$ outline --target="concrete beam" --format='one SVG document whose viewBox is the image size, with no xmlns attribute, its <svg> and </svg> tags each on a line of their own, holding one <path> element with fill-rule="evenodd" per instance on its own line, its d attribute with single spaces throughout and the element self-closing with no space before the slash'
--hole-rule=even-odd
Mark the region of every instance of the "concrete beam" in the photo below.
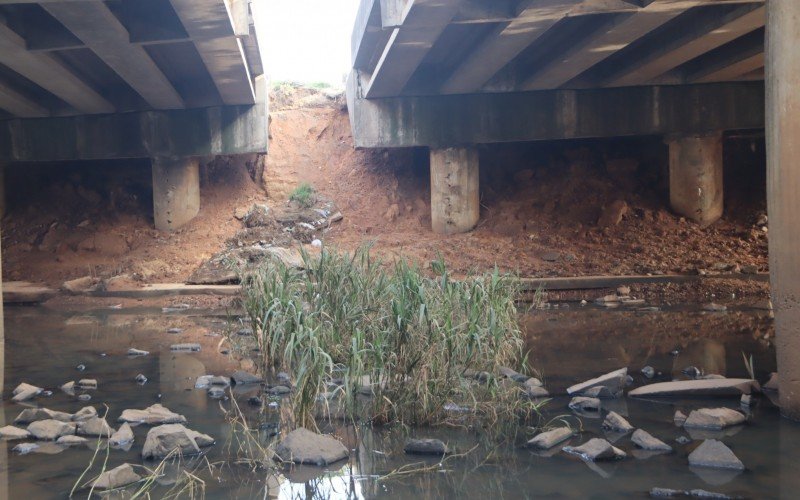
<svg viewBox="0 0 800 500">
<path fill-rule="evenodd" d="M 246 106 L 228 106 L 179 110 L 163 110 L 102 115 L 90 115 L 41 119 L 16 119 L 0 121 L 0 161 L 50 161 L 130 158 L 179 157 L 253 153 L 266 153 L 268 148 L 268 110 L 266 77 L 257 77 L 259 104 Z"/>
<path fill-rule="evenodd" d="M 713 52 L 690 63 L 690 68 L 682 70 L 685 72 L 684 80 L 688 83 L 706 83 L 716 81 L 733 81 L 744 75 L 764 67 L 764 30 L 758 30 L 720 48 Z"/>
<path fill-rule="evenodd" d="M 156 109 L 180 109 L 184 107 L 183 99 L 142 47 L 130 44 L 128 32 L 103 1 L 78 3 L 56 3 L 42 4 L 43 8 L 68 29 L 109 66 L 151 106 Z"/>
<path fill-rule="evenodd" d="M 764 26 L 765 18 L 765 7 L 756 7 L 757 3 L 740 7 L 723 16 L 717 15 L 709 16 L 706 22 L 696 23 L 687 29 L 679 36 L 666 40 L 658 47 L 651 51 L 641 60 L 607 81 L 605 86 L 627 86 L 645 84 L 683 64 Z"/>
<path fill-rule="evenodd" d="M 0 23 L 0 62 L 6 66 L 60 98 L 81 112 L 89 114 L 114 112 L 114 106 L 70 71 L 51 55 L 44 53 L 34 53 L 27 51 L 24 39 L 18 35 L 4 24 Z"/>
<path fill-rule="evenodd" d="M 200 205 L 200 191 L 199 160 L 195 158 L 177 158 L 157 157 L 152 160 L 154 219 L 156 229 L 163 231 L 174 231 L 185 225 L 199 213 Z"/>
<path fill-rule="evenodd" d="M 428 146 L 438 148 L 469 144 L 647 135 L 700 134 L 724 130 L 760 129 L 764 127 L 764 88 L 761 82 L 605 89 L 539 91 L 534 92 L 385 98 L 368 100 L 358 97 L 357 77 L 351 76 L 348 85 L 348 105 L 356 147 L 370 148 Z"/>
<path fill-rule="evenodd" d="M 800 122 L 797 118 L 797 111 L 800 107 L 800 58 L 797 51 L 800 46 L 800 3 L 795 0 L 771 0 L 768 4 L 766 52 L 767 56 L 766 75 L 767 117 L 767 194 L 770 223 L 769 250 L 772 300 L 775 314 L 777 361 L 780 384 L 779 393 L 781 413 L 794 420 L 800 420 L 800 255 L 797 250 L 800 246 L 800 229 L 798 219 L 800 211 L 800 171 L 797 167 L 797 160 L 800 156 Z"/>
<path fill-rule="evenodd" d="M 0 108 L 5 110 L 17 117 L 30 118 L 44 117 L 49 116 L 50 112 L 45 108 L 35 102 L 20 94 L 0 81 Z"/>
<path fill-rule="evenodd" d="M 255 103 L 255 93 L 241 43 L 235 34 L 233 23 L 225 3 L 219 0 L 169 0 L 188 34 L 193 39 L 203 61 L 217 88 L 224 103 L 230 105 L 251 104 Z"/>
<path fill-rule="evenodd" d="M 247 37 L 250 33 L 250 21 L 249 8 L 250 0 L 225 0 L 233 24 L 235 37 Z"/>
<path fill-rule="evenodd" d="M 463 233 L 473 230 L 479 221 L 480 211 L 479 180 L 479 155 L 476 147 L 460 148 L 432 149 L 430 153 L 431 199 L 431 210 L 432 228 L 436 233 L 445 235 Z"/>
<path fill-rule="evenodd" d="M 361 0 L 351 40 L 352 64 L 355 69 L 372 71 L 392 34 L 392 29 L 383 29 L 381 15 L 380 0 Z"/>
<path fill-rule="evenodd" d="M 460 0 L 408 0 L 400 19 L 400 27 L 394 28 L 381 57 L 366 85 L 364 95 L 368 98 L 391 96 L 400 94 L 424 58 L 458 11 Z"/>
<path fill-rule="evenodd" d="M 721 133 L 708 135 L 673 138 L 669 140 L 669 159 L 670 205 L 675 212 L 705 226 L 717 221 L 723 215 L 723 142 Z"/>
<path fill-rule="evenodd" d="M 497 27 L 495 31 L 487 37 L 485 42 L 476 49 L 454 72 L 442 86 L 441 93 L 448 94 L 470 93 L 479 91 L 491 78 L 554 25 L 568 14 L 577 5 L 583 0 L 549 0 L 545 2 L 529 0 L 519 9 L 517 19 Z"/>
</svg>

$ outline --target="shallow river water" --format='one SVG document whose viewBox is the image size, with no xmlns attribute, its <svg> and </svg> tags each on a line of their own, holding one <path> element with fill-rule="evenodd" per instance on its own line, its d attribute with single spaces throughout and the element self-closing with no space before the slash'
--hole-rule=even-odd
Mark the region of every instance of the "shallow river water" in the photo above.
<svg viewBox="0 0 800 500">
<path fill-rule="evenodd" d="M 777 409 L 766 396 L 757 397 L 748 424 L 714 435 L 690 434 L 672 424 L 673 411 L 713 406 L 739 407 L 739 399 L 638 401 L 627 397 L 606 406 L 626 416 L 632 424 L 673 445 L 674 453 L 652 456 L 635 450 L 628 436 L 619 437 L 614 444 L 630 454 L 626 460 L 591 465 L 557 450 L 539 455 L 517 444 L 494 447 L 474 432 L 449 428 L 405 430 L 341 427 L 334 431 L 352 451 L 350 460 L 328 469 L 301 467 L 277 475 L 236 462 L 238 454 L 224 411 L 231 403 L 209 399 L 205 391 L 193 389 L 196 377 L 206 374 L 230 374 L 234 367 L 219 351 L 222 332 L 230 318 L 225 312 L 191 310 L 170 315 L 154 309 L 98 310 L 69 313 L 41 308 L 6 308 L 5 313 L 5 358 L 1 425 L 10 424 L 23 407 L 9 401 L 11 390 L 23 381 L 53 390 L 53 396 L 34 399 L 39 406 L 71 413 L 90 403 L 102 414 L 107 404 L 110 424 L 127 408 L 144 408 L 158 402 L 187 417 L 188 427 L 213 436 L 217 441 L 201 462 L 184 463 L 204 481 L 206 498 L 645 498 L 650 488 L 704 489 L 747 498 L 796 498 L 800 489 L 800 425 L 780 419 Z M 682 377 L 681 370 L 689 365 L 731 377 L 747 375 L 742 353 L 752 358 L 756 377 L 763 382 L 775 368 L 772 325 L 765 310 L 740 308 L 723 313 L 707 313 L 688 307 L 648 311 L 610 310 L 572 305 L 567 309 L 538 311 L 524 317 L 532 363 L 552 394 L 562 394 L 569 385 L 627 365 L 637 386 L 647 382 L 638 372 L 645 364 L 655 367 L 659 381 Z M 0 498 L 65 498 L 96 452 L 91 447 L 62 449 L 53 445 L 24 456 L 10 451 L 17 442 L 0 442 Z M 689 468 L 686 455 L 706 437 L 722 438 L 748 468 L 742 473 Z M 406 456 L 401 449 L 408 436 L 441 438 L 458 452 L 470 452 L 437 466 L 438 460 Z M 601 419 L 576 418 L 566 407 L 569 398 L 557 395 L 547 407 L 543 420 L 562 418 L 584 431 L 569 443 L 575 445 L 597 436 L 610 438 L 600 428 Z M 109 469 L 126 462 L 139 464 L 146 428 L 133 429 L 137 440 L 129 451 L 111 450 L 106 461 Z M 87 404 L 58 390 L 66 381 L 95 377 L 100 385 Z M 234 393 L 249 421 L 279 421 L 280 408 L 267 408 L 260 414 L 246 403 L 251 393 Z M 181 468 L 178 464 L 168 468 L 152 498 L 167 496 Z M 189 354 L 169 353 L 169 344 L 200 341 L 203 351 Z M 400 467 L 422 464 L 432 466 L 427 473 L 397 474 Z M 150 356 L 130 359 L 125 355 L 129 347 L 149 350 Z M 139 372 L 150 380 L 142 386 L 133 381 Z M 104 450 L 95 461 L 94 474 L 106 458 Z M 695 440 L 685 445 L 674 442 L 680 435 Z M 168 333 L 169 328 L 182 328 L 182 333 Z"/>
</svg>

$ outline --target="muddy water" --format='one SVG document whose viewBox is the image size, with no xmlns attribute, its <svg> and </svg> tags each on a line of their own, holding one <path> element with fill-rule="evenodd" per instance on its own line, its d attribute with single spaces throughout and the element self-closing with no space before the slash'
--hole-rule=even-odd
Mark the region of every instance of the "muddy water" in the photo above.
<svg viewBox="0 0 800 500">
<path fill-rule="evenodd" d="M 582 498 L 645 497 L 650 487 L 699 488 L 751 498 L 795 498 L 800 488 L 800 425 L 781 420 L 767 397 L 758 398 L 748 425 L 714 436 L 687 433 L 671 424 L 675 408 L 687 410 L 712 405 L 738 407 L 738 400 L 641 401 L 626 399 L 611 403 L 611 408 L 627 416 L 631 422 L 676 447 L 672 454 L 651 456 L 635 451 L 628 437 L 619 437 L 615 444 L 633 455 L 624 461 L 589 465 L 562 453 L 538 455 L 516 445 L 494 446 L 472 432 L 441 428 L 406 431 L 340 427 L 334 431 L 354 451 L 350 461 L 325 470 L 304 466 L 277 476 L 234 461 L 239 455 L 222 411 L 231 403 L 210 400 L 203 391 L 193 389 L 197 375 L 230 373 L 234 366 L 217 351 L 229 317 L 222 313 L 192 311 L 167 315 L 158 310 L 102 310 L 69 314 L 42 309 L 6 308 L 5 397 L 22 380 L 55 390 L 53 396 L 35 401 L 51 409 L 73 412 L 85 405 L 56 389 L 66 381 L 95 377 L 100 384 L 91 401 L 102 413 L 106 404 L 112 421 L 126 408 L 144 408 L 157 401 L 188 418 L 190 427 L 218 439 L 199 468 L 196 463 L 185 464 L 204 480 L 207 498 L 529 498 Z M 722 314 L 703 313 L 692 308 L 669 308 L 652 313 L 573 306 L 528 315 L 525 321 L 532 361 L 552 393 L 560 394 L 570 384 L 626 365 L 631 369 L 637 386 L 646 381 L 637 371 L 647 364 L 654 367 L 663 381 L 682 376 L 682 369 L 689 365 L 734 377 L 747 375 L 741 353 L 752 356 L 757 378 L 762 379 L 775 368 L 772 327 L 766 311 L 742 308 Z M 0 498 L 64 498 L 95 453 L 91 448 L 61 450 L 52 446 L 39 453 L 22 456 L 10 452 L 15 442 L 0 444 Z M 681 446 L 674 441 L 678 436 L 722 438 L 747 466 L 746 472 L 732 473 L 689 468 L 686 457 L 697 442 Z M 458 452 L 470 452 L 438 466 L 436 460 L 405 456 L 401 448 L 408 435 L 443 438 Z M 563 418 L 585 430 L 572 444 L 603 435 L 599 419 L 576 418 L 566 409 L 567 397 L 556 396 L 542 419 Z M 112 450 L 108 458 L 108 468 L 127 462 L 138 464 L 146 428 L 137 428 L 135 446 L 129 451 Z M 250 421 L 279 421 L 280 409 L 269 408 L 259 415 L 245 403 L 250 393 L 235 394 Z M 153 497 L 165 496 L 181 469 L 177 464 L 168 469 Z M 202 343 L 201 353 L 170 354 L 169 344 L 189 341 Z M 410 464 L 431 467 L 431 472 L 379 478 Z M 0 418 L 10 424 L 22 407 L 5 401 Z M 125 353 L 130 346 L 151 351 L 151 356 L 129 360 Z M 139 386 L 133 380 L 139 372 L 149 377 L 147 384 Z M 176 335 L 166 331 L 176 327 L 184 330 Z"/>
</svg>

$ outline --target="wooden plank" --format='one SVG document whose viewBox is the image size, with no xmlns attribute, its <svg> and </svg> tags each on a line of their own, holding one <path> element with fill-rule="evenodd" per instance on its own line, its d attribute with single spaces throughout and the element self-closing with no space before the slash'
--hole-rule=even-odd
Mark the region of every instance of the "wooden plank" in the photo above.
<svg viewBox="0 0 800 500">
<path fill-rule="evenodd" d="M 460 0 L 409 0 L 402 17 L 401 26 L 394 29 L 364 91 L 365 97 L 370 98 L 393 96 L 399 95 L 423 60 L 457 12 L 460 5 Z"/>
<path fill-rule="evenodd" d="M 441 92 L 447 94 L 471 93 L 479 91 L 489 80 L 523 51 L 568 14 L 575 6 L 580 4 L 583 0 L 557 0 L 535 1 L 531 0 L 524 3 L 515 20 L 501 25 L 458 67 L 447 81 L 442 85 Z"/>
<path fill-rule="evenodd" d="M 25 118 L 35 118 L 46 117 L 50 115 L 49 111 L 44 107 L 25 97 L 6 85 L 0 81 L 0 109 L 3 109 L 15 116 Z"/>
<path fill-rule="evenodd" d="M 27 51 L 25 41 L 7 26 L 0 24 L 0 62 L 21 75 L 57 96 L 81 112 L 89 114 L 110 113 L 114 112 L 114 107 L 102 96 L 65 67 L 51 55 L 46 53 L 35 53 Z"/>
<path fill-rule="evenodd" d="M 605 85 L 611 87 L 638 85 L 645 84 L 687 62 L 764 26 L 765 22 L 765 7 L 760 7 L 753 10 L 752 6 L 746 5 L 735 10 L 724 16 L 715 17 L 710 23 L 688 29 L 684 35 L 671 40 L 666 40 L 660 49 L 647 54 L 641 62 L 628 68 L 621 74 L 611 78 Z"/>
<path fill-rule="evenodd" d="M 236 38 L 232 20 L 223 0 L 170 0 L 187 33 L 193 40 L 203 61 L 217 88 L 224 103 L 230 105 L 255 103 L 255 92 L 240 40 Z"/>
<path fill-rule="evenodd" d="M 88 2 L 77 3 L 55 3 L 43 4 L 42 7 L 67 28 L 110 67 L 150 105 L 155 109 L 182 109 L 184 105 L 182 98 L 162 72 L 142 47 L 129 43 L 129 36 L 126 29 L 102 1 Z"/>
</svg>

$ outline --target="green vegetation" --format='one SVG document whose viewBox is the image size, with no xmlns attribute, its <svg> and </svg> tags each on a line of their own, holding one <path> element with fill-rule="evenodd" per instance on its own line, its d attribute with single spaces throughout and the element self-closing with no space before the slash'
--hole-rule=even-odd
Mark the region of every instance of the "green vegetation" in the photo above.
<svg viewBox="0 0 800 500">
<path fill-rule="evenodd" d="M 308 183 L 302 183 L 290 194 L 290 200 L 295 202 L 305 208 L 310 208 L 316 202 L 316 193 L 312 185 Z"/>
<path fill-rule="evenodd" d="M 415 425 L 440 423 L 456 415 L 462 421 L 470 416 L 487 421 L 510 421 L 535 412 L 535 405 L 522 396 L 520 385 L 493 377 L 499 367 L 520 365 L 524 362 L 522 338 L 515 299 L 518 295 L 517 281 L 498 272 L 458 281 L 451 278 L 443 262 L 433 262 L 431 278 L 412 265 L 402 260 L 389 269 L 371 258 L 368 249 L 361 249 L 352 255 L 323 252 L 318 258 L 304 254 L 306 272 L 271 263 L 243 279 L 244 303 L 257 338 L 263 372 L 276 368 L 291 372 L 295 379 L 294 405 L 296 424 L 315 427 L 315 417 L 328 414 L 380 423 L 399 422 Z"/>
</svg>

